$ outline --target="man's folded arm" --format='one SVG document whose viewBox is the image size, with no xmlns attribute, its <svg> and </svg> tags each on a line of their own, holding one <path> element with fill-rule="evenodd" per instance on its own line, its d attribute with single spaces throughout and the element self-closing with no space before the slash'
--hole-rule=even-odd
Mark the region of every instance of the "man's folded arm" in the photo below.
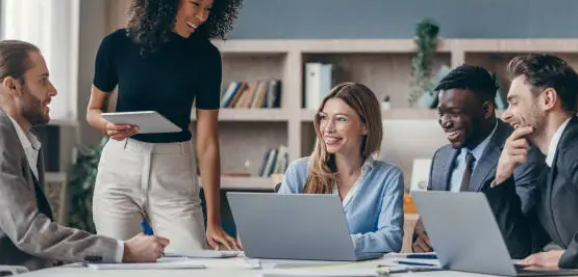
<svg viewBox="0 0 578 277">
<path fill-rule="evenodd" d="M 517 193 L 514 178 L 511 177 L 501 184 L 497 184 L 492 183 L 484 192 L 501 231 L 512 258 L 519 259 L 524 258 L 533 253 L 540 251 L 551 240 L 540 224 L 538 219 L 534 217 L 532 212 L 525 215 L 522 211 L 521 200 Z"/>
<path fill-rule="evenodd" d="M 578 232 L 574 234 L 571 242 L 569 243 L 567 248 L 561 258 L 559 262 L 559 267 L 564 268 L 578 268 Z M 569 166 L 560 168 L 560 174 L 568 174 L 569 176 L 568 180 L 578 189 L 578 159 L 571 155 L 560 155 L 561 160 L 560 164 L 567 165 Z M 561 151 L 563 153 L 578 153 L 578 145 L 573 144 L 569 147 L 568 147 Z"/>
<path fill-rule="evenodd" d="M 38 210 L 34 188 L 26 182 L 22 172 L 21 165 L 18 161 L 20 155 L 14 147 L 8 147 L 6 137 L 0 139 L 0 227 L 17 247 L 28 254 L 45 259 L 69 262 L 82 261 L 88 257 L 95 257 L 105 262 L 117 262 L 122 261 L 122 252 L 123 245 L 119 245 L 120 241 L 110 238 L 93 235 L 87 232 L 62 226 L 52 221 Z"/>
</svg>

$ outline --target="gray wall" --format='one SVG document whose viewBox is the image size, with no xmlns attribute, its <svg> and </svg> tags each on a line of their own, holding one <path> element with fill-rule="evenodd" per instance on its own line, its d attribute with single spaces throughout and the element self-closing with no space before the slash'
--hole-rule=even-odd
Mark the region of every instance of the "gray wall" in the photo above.
<svg viewBox="0 0 578 277">
<path fill-rule="evenodd" d="M 440 26 L 440 35 L 449 38 L 551 38 L 578 37 L 578 1 L 574 0 L 244 0 L 244 5 L 241 11 L 234 30 L 229 34 L 229 38 L 251 38 L 255 39 L 288 38 L 409 38 L 413 36 L 416 23 L 427 17 L 433 18 Z"/>
<path fill-rule="evenodd" d="M 78 98 L 79 136 L 79 141 L 82 145 L 89 146 L 97 144 L 103 136 L 86 122 L 86 109 L 90 97 L 94 67 L 95 55 L 101 40 L 106 34 L 106 1 L 102 0 L 84 0 L 80 2 L 80 17 L 81 17 L 79 29 L 79 47 Z"/>
</svg>

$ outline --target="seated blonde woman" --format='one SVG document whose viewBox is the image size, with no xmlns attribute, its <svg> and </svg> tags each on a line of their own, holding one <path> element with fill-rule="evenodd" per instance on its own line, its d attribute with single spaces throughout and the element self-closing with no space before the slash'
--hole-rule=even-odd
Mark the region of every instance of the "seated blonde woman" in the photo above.
<svg viewBox="0 0 578 277">
<path fill-rule="evenodd" d="M 399 168 L 386 162 L 374 160 L 372 156 L 378 153 L 381 145 L 383 130 L 379 103 L 374 93 L 364 85 L 353 83 L 344 83 L 336 86 L 324 100 L 315 117 L 314 125 L 317 136 L 316 146 L 310 157 L 297 160 L 290 164 L 285 174 L 279 193 L 285 194 L 298 193 L 325 194 L 337 194 L 341 198 L 344 211 L 357 252 L 398 252 L 402 249 L 403 226 L 403 173 Z"/>
</svg>

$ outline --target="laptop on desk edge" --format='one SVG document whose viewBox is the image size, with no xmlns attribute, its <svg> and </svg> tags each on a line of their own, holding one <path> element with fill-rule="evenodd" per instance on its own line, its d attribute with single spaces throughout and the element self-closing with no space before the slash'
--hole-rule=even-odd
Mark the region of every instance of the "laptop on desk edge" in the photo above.
<svg viewBox="0 0 578 277">
<path fill-rule="evenodd" d="M 512 260 L 500 230 L 485 195 L 477 192 L 462 192 L 458 193 L 441 191 L 416 191 L 411 193 L 430 239 L 442 267 L 449 270 L 506 276 L 578 276 L 578 270 L 561 269 L 557 270 L 541 268 L 523 268 L 515 264 Z"/>
<path fill-rule="evenodd" d="M 246 256 L 252 258 L 277 259 L 340 261 L 357 261 L 381 258 L 384 253 L 359 253 L 355 251 L 340 199 L 335 195 L 251 193 L 241 192 L 228 192 L 227 196 L 237 230 L 242 242 Z"/>
</svg>

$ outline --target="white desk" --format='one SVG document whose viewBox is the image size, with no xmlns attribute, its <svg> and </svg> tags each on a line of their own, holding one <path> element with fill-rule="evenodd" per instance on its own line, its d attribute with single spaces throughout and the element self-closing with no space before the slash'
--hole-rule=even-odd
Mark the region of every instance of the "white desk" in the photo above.
<svg viewBox="0 0 578 277">
<path fill-rule="evenodd" d="M 251 269 L 243 257 L 223 259 L 198 259 L 199 262 L 205 264 L 206 269 L 184 270 L 148 270 L 144 271 L 130 270 L 124 270 L 114 271 L 112 270 L 100 271 L 88 269 L 77 265 L 70 265 L 31 272 L 18 276 L 33 277 L 60 277 L 95 276 L 126 277 L 130 276 L 147 277 L 217 277 L 225 276 L 246 277 L 256 277 L 260 276 L 260 269 Z M 490 275 L 483 275 L 444 271 L 439 271 L 435 272 L 408 273 L 398 274 L 392 274 L 392 276 L 397 276 L 402 277 L 406 276 L 441 277 L 477 277 L 487 277 Z M 283 261 L 276 264 L 290 263 L 294 264 L 300 262 L 296 261 Z M 268 261 L 263 261 L 263 265 L 267 266 Z M 373 261 L 367 261 L 368 264 Z"/>
</svg>

